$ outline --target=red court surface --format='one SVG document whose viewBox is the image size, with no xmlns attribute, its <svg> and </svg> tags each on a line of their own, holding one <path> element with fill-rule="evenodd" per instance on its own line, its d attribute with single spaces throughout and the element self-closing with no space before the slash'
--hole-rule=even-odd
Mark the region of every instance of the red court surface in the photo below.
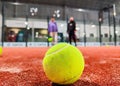
<svg viewBox="0 0 120 86">
<path fill-rule="evenodd" d="M 45 53 L 48 49 L 47 47 L 41 48 L 42 47 L 38 48 L 3 48 L 3 54 L 0 58 L 0 86 L 51 86 L 51 83 L 47 78 L 44 73 L 42 66 L 42 60 L 44 57 Z M 71 86 L 120 86 L 120 47 L 111 47 L 107 46 L 109 47 L 79 47 L 79 48 L 83 54 L 85 59 L 85 68 L 83 73 L 79 80 L 72 85 L 68 85 Z"/>
</svg>

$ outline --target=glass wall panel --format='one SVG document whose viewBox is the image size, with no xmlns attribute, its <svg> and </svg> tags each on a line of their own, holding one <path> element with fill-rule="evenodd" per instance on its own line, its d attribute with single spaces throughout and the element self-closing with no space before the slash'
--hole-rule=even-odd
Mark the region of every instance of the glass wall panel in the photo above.
<svg viewBox="0 0 120 86">
<path fill-rule="evenodd" d="M 4 2 L 4 7 L 2 12 L 2 4 L 0 1 L 0 10 L 1 8 L 0 14 L 0 18 L 2 22 L 0 22 L 0 26 L 1 30 L 0 29 L 1 34 L 0 36 L 0 40 L 2 40 L 2 34 L 3 34 L 3 41 L 6 42 L 46 42 L 47 44 L 48 32 L 48 24 L 50 20 L 51 17 L 54 16 L 56 20 L 58 28 L 58 41 L 61 42 L 68 42 L 67 26 L 68 21 L 71 16 L 74 17 L 76 24 L 76 34 L 77 42 L 87 43 L 92 42 L 100 42 L 100 36 L 102 40 L 102 42 L 114 42 L 114 25 L 115 23 L 113 21 L 113 10 L 111 9 L 108 11 L 103 11 L 102 15 L 103 21 L 99 27 L 99 21 L 98 15 L 99 11 L 95 10 L 91 10 L 74 8 L 69 7 L 65 6 L 46 5 L 40 4 L 29 4 L 21 3 L 17 4 L 9 2 Z M 118 12 L 115 18 L 116 26 L 116 31 L 115 31 L 117 38 L 117 42 L 119 42 L 120 40 L 120 18 Z M 4 10 L 4 15 L 3 17 L 2 14 Z M 119 7 L 118 5 L 116 9 L 120 8 Z M 101 26 L 101 35 L 100 32 L 100 28 Z M 2 33 L 2 29 L 3 29 L 3 33 Z M 4 20 L 4 21 L 2 20 L 3 18 Z"/>
</svg>

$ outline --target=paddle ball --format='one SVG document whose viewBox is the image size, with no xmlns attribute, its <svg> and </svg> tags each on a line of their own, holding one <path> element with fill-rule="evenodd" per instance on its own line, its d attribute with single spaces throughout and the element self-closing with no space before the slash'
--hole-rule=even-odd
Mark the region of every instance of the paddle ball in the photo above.
<svg viewBox="0 0 120 86">
<path fill-rule="evenodd" d="M 2 56 L 2 54 L 3 50 L 1 46 L 0 47 L 0 56 Z"/>
<path fill-rule="evenodd" d="M 54 41 L 53 40 L 53 39 L 50 35 L 48 38 L 49 43 L 50 42 Z"/>
<path fill-rule="evenodd" d="M 61 43 L 57 44 L 52 47 L 47 51 L 43 60 L 43 68 L 45 73 L 49 80 L 50 80 L 54 83 L 56 83 L 62 85 L 72 84 L 79 79 L 82 74 L 82 73 L 84 69 L 84 59 L 82 53 L 75 47 L 69 44 L 65 43 Z"/>
</svg>

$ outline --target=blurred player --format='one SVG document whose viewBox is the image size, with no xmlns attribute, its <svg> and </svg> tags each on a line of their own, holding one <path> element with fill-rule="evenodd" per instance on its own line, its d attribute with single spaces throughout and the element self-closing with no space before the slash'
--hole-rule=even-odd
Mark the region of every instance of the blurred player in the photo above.
<svg viewBox="0 0 120 86">
<path fill-rule="evenodd" d="M 58 29 L 56 21 L 55 23 L 55 19 L 56 18 L 52 17 L 49 23 L 48 27 L 48 31 L 50 35 L 53 39 L 52 44 L 53 45 L 57 43 L 57 39 Z"/>
<path fill-rule="evenodd" d="M 69 41 L 71 45 L 72 40 L 72 38 L 75 44 L 75 46 L 77 46 L 76 43 L 76 37 L 75 33 L 76 29 L 76 24 L 73 17 L 70 17 L 67 28 L 67 32 L 69 36 Z"/>
</svg>

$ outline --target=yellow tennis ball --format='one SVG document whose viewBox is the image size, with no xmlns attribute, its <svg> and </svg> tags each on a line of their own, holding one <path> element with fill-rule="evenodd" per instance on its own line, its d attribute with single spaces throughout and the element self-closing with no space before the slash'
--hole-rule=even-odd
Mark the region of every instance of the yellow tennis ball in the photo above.
<svg viewBox="0 0 120 86">
<path fill-rule="evenodd" d="M 53 40 L 52 36 L 51 38 L 50 36 L 48 39 L 49 42 L 52 42 Z"/>
<path fill-rule="evenodd" d="M 69 44 L 65 43 L 60 43 L 52 47 L 47 51 L 45 56 L 43 60 L 43 68 L 47 77 L 48 77 L 48 79 L 55 83 L 62 84 L 71 84 L 78 80 L 80 77 L 84 69 L 84 59 L 82 53 L 75 47 Z"/>
<path fill-rule="evenodd" d="M 1 57 L 3 50 L 2 52 L 2 47 L 0 45 L 0 55 Z"/>
</svg>

